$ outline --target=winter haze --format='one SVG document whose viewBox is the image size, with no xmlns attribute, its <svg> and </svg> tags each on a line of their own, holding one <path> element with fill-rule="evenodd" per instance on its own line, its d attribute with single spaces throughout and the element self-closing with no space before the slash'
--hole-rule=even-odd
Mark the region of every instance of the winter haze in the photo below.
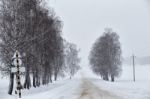
<svg viewBox="0 0 150 99">
<path fill-rule="evenodd" d="M 96 39 L 100 36 L 101 36 L 104 31 L 104 28 L 109 27 L 110 27 L 120 35 L 120 39 L 122 46 L 123 53 L 123 57 L 129 57 L 134 53 L 136 57 L 150 56 L 150 46 L 146 44 L 150 44 L 150 38 L 149 40 L 150 34 L 150 5 L 147 4 L 150 3 L 148 0 L 50 0 L 49 2 L 49 6 L 53 6 L 56 11 L 56 12 L 61 18 L 64 22 L 63 35 L 66 39 L 72 42 L 76 43 L 81 50 L 80 55 L 82 59 L 82 65 L 87 65 L 88 63 L 88 57 L 90 49 L 95 40 Z"/>
<path fill-rule="evenodd" d="M 0 99 L 150 99 L 150 27 L 150 0 L 0 0 L 0 68 Z"/>
</svg>

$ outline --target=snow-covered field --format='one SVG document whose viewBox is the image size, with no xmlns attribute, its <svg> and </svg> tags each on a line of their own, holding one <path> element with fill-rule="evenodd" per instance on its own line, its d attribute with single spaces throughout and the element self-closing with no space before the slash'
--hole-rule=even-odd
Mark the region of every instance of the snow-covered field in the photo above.
<svg viewBox="0 0 150 99">
<path fill-rule="evenodd" d="M 101 80 L 101 78 L 92 73 L 90 69 L 87 67 L 86 66 L 82 68 L 83 69 L 79 71 L 72 80 L 67 79 L 58 81 L 48 85 L 39 87 L 40 88 L 32 88 L 28 91 L 29 90 L 23 90 L 22 95 L 22 99 L 150 99 L 150 76 L 149 78 L 150 72 L 150 66 L 136 66 L 136 82 L 133 82 L 132 66 L 125 66 L 124 64 L 123 68 L 123 72 L 121 76 L 113 83 L 112 82 L 108 82 Z M 4 78 L 2 79 L 0 79 L 0 99 L 15 99 L 15 95 L 9 96 L 8 94 L 7 96 L 8 84 L 8 79 Z"/>
</svg>

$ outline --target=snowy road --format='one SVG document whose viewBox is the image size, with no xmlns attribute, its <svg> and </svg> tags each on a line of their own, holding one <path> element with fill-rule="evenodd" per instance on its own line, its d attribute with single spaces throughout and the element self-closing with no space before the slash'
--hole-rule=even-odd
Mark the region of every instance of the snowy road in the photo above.
<svg viewBox="0 0 150 99">
<path fill-rule="evenodd" d="M 122 99 L 111 93 L 103 90 L 99 87 L 92 83 L 93 81 L 89 78 L 83 76 L 83 75 L 78 78 L 77 78 L 70 80 L 69 79 L 60 83 L 61 82 L 57 83 L 51 84 L 47 86 L 43 86 L 40 88 L 34 89 L 33 87 L 32 89 L 28 91 L 29 90 L 23 90 L 23 92 L 22 99 Z M 15 97 L 14 95 L 10 96 L 6 94 L 1 96 L 0 99 L 15 99 Z"/>
<path fill-rule="evenodd" d="M 81 87 L 80 86 L 81 91 L 78 99 L 123 99 L 121 98 L 116 96 L 108 92 L 101 89 L 97 86 L 92 83 L 91 81 L 86 78 L 83 78 L 82 80 L 82 84 L 80 85 Z"/>
<path fill-rule="evenodd" d="M 94 84 L 92 83 L 91 79 L 90 79 L 83 77 L 82 78 L 73 80 L 74 81 L 69 81 L 69 83 L 56 89 L 55 91 L 50 91 L 54 93 L 53 94 L 52 96 L 54 96 L 50 98 L 53 99 L 122 99 L 122 98 L 115 95 L 109 92 L 103 90 Z M 55 94 L 56 92 L 57 90 L 57 94 Z"/>
<path fill-rule="evenodd" d="M 88 78 L 81 76 L 81 78 L 71 79 L 73 80 L 67 80 L 67 82 L 62 85 L 55 87 L 57 88 L 47 90 L 43 92 L 41 92 L 37 94 L 32 94 L 32 95 L 27 94 L 23 99 L 31 99 L 31 97 L 36 99 L 40 99 L 44 97 L 44 99 L 123 99 L 119 97 L 111 93 L 112 92 L 105 91 L 99 87 L 92 83 L 91 79 L 89 78 Z"/>
<path fill-rule="evenodd" d="M 137 67 L 137 78 L 136 82 L 132 82 L 132 70 L 130 66 L 125 66 L 122 78 L 118 79 L 117 81 L 113 83 L 111 82 L 107 82 L 102 80 L 97 76 L 94 75 L 90 70 L 91 69 L 84 68 L 79 72 L 75 76 L 72 80 L 66 78 L 66 79 L 56 81 L 45 86 L 41 86 L 37 88 L 33 88 L 33 87 L 29 90 L 22 90 L 22 98 L 20 99 L 150 99 L 150 78 L 148 78 L 144 75 L 150 75 L 149 69 L 150 71 L 150 66 L 141 66 Z M 15 99 L 14 91 L 13 90 L 13 95 L 8 95 L 7 92 L 9 83 L 9 79 L 5 78 L 1 79 L 0 80 L 0 99 Z"/>
</svg>

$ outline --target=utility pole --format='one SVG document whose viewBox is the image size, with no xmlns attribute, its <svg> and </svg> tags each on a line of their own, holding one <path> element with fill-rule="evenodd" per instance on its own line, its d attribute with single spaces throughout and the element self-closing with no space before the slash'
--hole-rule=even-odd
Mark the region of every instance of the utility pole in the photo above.
<svg viewBox="0 0 150 99">
<path fill-rule="evenodd" d="M 135 83 L 135 57 L 134 53 L 132 57 L 133 63 L 133 80 Z"/>
</svg>

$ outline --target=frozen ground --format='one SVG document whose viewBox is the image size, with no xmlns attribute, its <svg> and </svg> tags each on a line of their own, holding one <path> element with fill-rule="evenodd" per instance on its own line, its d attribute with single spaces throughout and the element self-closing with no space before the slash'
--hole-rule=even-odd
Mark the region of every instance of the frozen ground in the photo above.
<svg viewBox="0 0 150 99">
<path fill-rule="evenodd" d="M 124 64 L 123 69 L 122 77 L 121 75 L 120 78 L 118 78 L 116 82 L 112 83 L 113 82 L 106 82 L 100 79 L 101 78 L 97 76 L 92 73 L 89 69 L 90 68 L 85 67 L 76 74 L 74 79 L 70 80 L 69 79 L 63 80 L 61 80 L 45 86 L 41 86 L 40 88 L 33 88 L 30 90 L 23 90 L 22 94 L 22 99 L 150 99 L 150 76 L 149 78 L 150 72 L 150 66 L 136 66 L 136 82 L 133 82 L 132 79 L 132 67 L 130 66 L 125 66 Z M 4 78 L 2 79 L 0 79 L 0 99 L 15 99 L 15 95 L 11 96 L 7 95 L 8 79 Z"/>
<path fill-rule="evenodd" d="M 82 85 L 81 83 L 80 88 L 79 92 L 81 92 L 77 95 L 79 95 L 78 98 L 79 99 L 122 99 L 122 98 L 113 94 L 112 93 L 102 89 L 98 86 L 94 84 L 87 78 L 83 77 L 82 80 Z"/>
<path fill-rule="evenodd" d="M 123 69 L 123 71 L 122 76 L 121 76 L 116 80 L 117 81 L 113 83 L 111 82 L 107 82 L 97 79 L 99 78 L 92 73 L 91 73 L 89 77 L 89 75 L 90 71 L 87 69 L 83 69 L 87 71 L 84 71 L 84 75 L 88 75 L 88 77 L 92 83 L 93 82 L 96 85 L 100 87 L 100 88 L 105 90 L 110 91 L 110 92 L 122 97 L 124 98 L 122 99 L 150 99 L 150 75 L 149 77 L 150 73 L 150 66 L 136 66 L 136 82 L 133 82 L 133 73 L 132 66 L 125 66 L 124 64 Z"/>
</svg>

